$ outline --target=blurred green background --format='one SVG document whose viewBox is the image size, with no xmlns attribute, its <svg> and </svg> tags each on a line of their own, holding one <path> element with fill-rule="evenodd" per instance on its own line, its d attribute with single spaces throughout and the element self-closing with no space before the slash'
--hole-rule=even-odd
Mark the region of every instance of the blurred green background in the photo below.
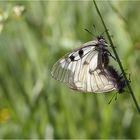
<svg viewBox="0 0 140 140">
<path fill-rule="evenodd" d="M 65 138 L 140 138 L 140 116 L 137 111 L 130 94 L 127 92 L 124 94 L 118 95 L 118 101 L 113 100 L 109 106 L 108 101 L 110 98 L 104 96 L 104 94 L 82 94 L 79 92 L 73 91 L 61 83 L 53 79 L 50 74 L 53 64 L 66 53 L 78 47 L 83 43 L 95 39 L 95 38 L 83 30 L 86 28 L 93 32 L 97 36 L 104 32 L 104 30 L 96 11 L 92 1 L 53 1 L 1 1 L 0 4 L 0 138 Z M 118 53 L 126 72 L 131 74 L 131 85 L 139 104 L 140 104 L 140 20 L 140 1 L 105 1 L 107 2 L 99 1 L 97 3 L 104 19 L 111 34 Z M 95 25 L 96 29 L 93 29 L 93 24 Z M 108 95 L 113 95 L 113 92 Z"/>
</svg>

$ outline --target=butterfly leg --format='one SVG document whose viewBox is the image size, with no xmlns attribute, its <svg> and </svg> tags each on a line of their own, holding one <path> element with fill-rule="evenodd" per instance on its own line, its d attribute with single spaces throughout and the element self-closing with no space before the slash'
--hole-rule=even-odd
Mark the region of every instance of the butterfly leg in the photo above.
<svg viewBox="0 0 140 140">
<path fill-rule="evenodd" d="M 127 73 L 125 72 L 126 75 L 128 75 L 127 81 L 130 83 L 131 83 L 131 77 L 130 73 Z M 123 73 L 121 73 L 120 75 L 121 79 L 123 77 Z"/>
<path fill-rule="evenodd" d="M 111 103 L 114 97 L 115 97 L 115 102 L 117 100 L 117 96 L 118 92 L 116 92 L 112 97 L 108 103 L 109 105 Z"/>
<path fill-rule="evenodd" d="M 118 95 L 117 97 L 118 93 L 118 92 L 115 93 L 116 97 L 115 95 L 115 100 L 116 102 Z"/>
<path fill-rule="evenodd" d="M 129 76 L 131 76 L 129 72 L 128 82 L 131 82 L 131 77 Z"/>
<path fill-rule="evenodd" d="M 116 61 L 116 58 L 109 52 L 111 51 L 106 50 L 107 54 L 111 57 Z"/>
</svg>

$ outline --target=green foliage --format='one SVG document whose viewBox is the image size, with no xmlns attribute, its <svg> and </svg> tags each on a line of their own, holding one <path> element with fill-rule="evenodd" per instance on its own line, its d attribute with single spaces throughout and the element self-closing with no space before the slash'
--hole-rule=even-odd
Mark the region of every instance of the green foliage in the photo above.
<svg viewBox="0 0 140 140">
<path fill-rule="evenodd" d="M 101 34 L 104 30 L 96 11 L 92 1 L 10 1 L 4 2 L 0 2 L 0 138 L 86 138 L 140 138 L 140 117 L 136 110 L 131 97 L 127 91 L 125 94 L 118 95 L 118 101 L 112 101 L 110 105 L 103 94 L 86 94 L 71 90 L 64 85 L 52 79 L 51 74 L 50 74 L 52 65 L 61 57 L 68 52 L 78 47 L 83 43 L 93 39 L 93 37 L 83 30 L 86 28 L 94 32 L 95 36 Z M 131 74 L 131 84 L 138 102 L 140 103 L 139 85 L 140 81 L 139 73 L 140 65 L 140 41 L 139 37 L 140 33 L 139 28 L 140 16 L 139 1 L 131 2 L 117 1 L 107 2 L 99 1 L 98 4 L 102 14 L 115 43 L 117 51 L 127 72 Z M 93 29 L 93 24 L 95 25 L 96 29 Z M 111 97 L 114 93 L 110 93 Z"/>
</svg>

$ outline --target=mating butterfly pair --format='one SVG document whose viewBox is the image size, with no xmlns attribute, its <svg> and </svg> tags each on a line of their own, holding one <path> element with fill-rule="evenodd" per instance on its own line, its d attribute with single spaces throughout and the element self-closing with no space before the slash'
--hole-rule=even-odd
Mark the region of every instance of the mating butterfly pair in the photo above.
<svg viewBox="0 0 140 140">
<path fill-rule="evenodd" d="M 97 36 L 97 40 L 91 41 L 88 42 L 82 45 L 82 46 L 71 53 L 67 54 L 62 58 L 55 63 L 52 69 L 51 73 L 53 78 L 60 81 L 64 82 L 66 85 L 72 89 L 84 92 L 100 93 L 109 92 L 113 90 L 117 90 L 120 94 L 124 91 L 126 84 L 124 77 L 116 71 L 113 67 L 113 66 L 109 65 L 109 58 L 110 56 L 115 59 L 111 54 L 107 48 L 108 47 L 108 43 L 106 41 L 103 37 L 104 36 L 99 36 L 98 38 Z"/>
</svg>

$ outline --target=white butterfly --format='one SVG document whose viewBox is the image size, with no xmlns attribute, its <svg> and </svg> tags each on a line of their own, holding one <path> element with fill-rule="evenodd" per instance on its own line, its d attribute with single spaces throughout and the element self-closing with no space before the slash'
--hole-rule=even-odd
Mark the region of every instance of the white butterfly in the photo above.
<svg viewBox="0 0 140 140">
<path fill-rule="evenodd" d="M 63 82 L 72 89 L 84 92 L 90 92 L 99 93 L 108 92 L 117 89 L 117 87 L 116 83 L 108 72 L 106 68 L 108 66 L 109 60 L 108 55 L 112 56 L 110 52 L 107 49 L 108 45 L 104 38 L 101 36 L 96 39 L 98 40 L 88 42 L 84 44 L 78 49 L 66 55 L 55 63 L 52 69 L 51 73 L 53 78 L 55 78 L 55 79 Z"/>
</svg>

